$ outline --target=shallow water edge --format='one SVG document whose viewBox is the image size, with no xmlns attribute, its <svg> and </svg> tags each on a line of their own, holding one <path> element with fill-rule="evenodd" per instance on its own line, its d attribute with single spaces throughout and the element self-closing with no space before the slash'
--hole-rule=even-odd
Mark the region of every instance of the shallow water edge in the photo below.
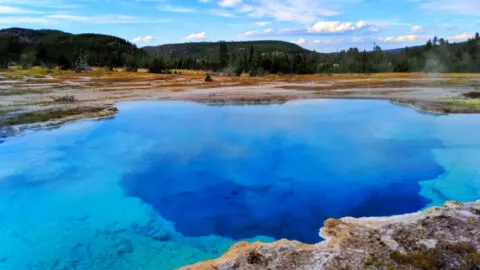
<svg viewBox="0 0 480 270">
<path fill-rule="evenodd" d="M 48 120 L 37 121 L 25 120 L 27 123 L 19 124 L 4 124 L 0 125 L 0 142 L 11 137 L 19 136 L 24 133 L 33 132 L 44 129 L 57 128 L 67 124 L 85 120 L 100 120 L 114 117 L 119 113 L 118 104 L 122 102 L 135 101 L 157 101 L 161 102 L 176 101 L 192 102 L 211 106 L 252 105 L 263 105 L 284 104 L 288 102 L 298 102 L 304 100 L 320 100 L 324 99 L 341 100 L 384 100 L 396 105 L 410 107 L 420 112 L 429 113 L 434 115 L 455 114 L 475 114 L 480 113 L 480 110 L 474 107 L 470 107 L 460 106 L 457 104 L 441 102 L 425 102 L 413 100 L 401 99 L 391 99 L 367 97 L 336 97 L 335 96 L 322 98 L 316 97 L 311 97 L 295 98 L 283 100 L 273 99 L 247 100 L 203 100 L 199 101 L 177 100 L 167 99 L 163 100 L 155 99 L 130 99 L 127 101 L 121 101 L 113 105 L 108 105 L 93 109 L 99 112 L 89 112 L 89 108 L 83 108 L 78 113 L 69 116 L 65 114 L 61 118 L 55 117 Z M 32 112 L 32 115 L 38 115 L 37 119 L 48 119 L 43 116 L 51 111 L 39 111 L 37 112 Z M 23 122 L 24 115 L 19 114 L 17 122 Z M 52 112 L 62 114 L 61 110 Z"/>
</svg>

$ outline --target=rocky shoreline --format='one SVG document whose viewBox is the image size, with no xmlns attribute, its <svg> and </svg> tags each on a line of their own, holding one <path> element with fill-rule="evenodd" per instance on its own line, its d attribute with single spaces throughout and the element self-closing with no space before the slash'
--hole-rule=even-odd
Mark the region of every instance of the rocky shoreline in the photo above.
<svg viewBox="0 0 480 270">
<path fill-rule="evenodd" d="M 222 257 L 182 268 L 183 270 L 272 269 L 428 269 L 480 269 L 480 201 L 469 203 L 460 203 L 449 201 L 442 207 L 433 207 L 421 212 L 406 215 L 378 218 L 354 218 L 328 219 L 318 234 L 326 240 L 315 245 L 309 245 L 294 241 L 282 240 L 272 243 L 264 243 L 258 242 L 252 243 L 240 242 L 231 247 Z"/>
<path fill-rule="evenodd" d="M 113 106 L 96 106 L 71 108 L 69 109 L 55 110 L 37 111 L 33 113 L 20 115 L 15 115 L 9 118 L 4 119 L 4 121 L 12 121 L 12 123 L 2 125 L 0 120 L 0 140 L 20 135 L 26 132 L 60 126 L 64 124 L 87 119 L 102 119 L 115 116 L 118 112 L 118 109 L 112 105 Z M 38 123 L 35 119 L 39 119 Z"/>
</svg>

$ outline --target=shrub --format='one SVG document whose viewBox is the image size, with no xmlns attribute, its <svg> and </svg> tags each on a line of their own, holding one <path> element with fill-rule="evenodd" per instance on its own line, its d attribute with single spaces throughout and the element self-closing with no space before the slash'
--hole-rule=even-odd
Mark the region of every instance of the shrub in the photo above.
<svg viewBox="0 0 480 270">
<path fill-rule="evenodd" d="M 20 63 L 22 67 L 22 69 L 30 69 L 35 61 L 35 53 L 33 52 L 25 52 L 27 53 L 23 53 L 20 58 Z"/>
<path fill-rule="evenodd" d="M 125 65 L 124 68 L 125 71 L 128 72 L 136 72 L 138 71 L 138 67 L 135 65 Z"/>
<path fill-rule="evenodd" d="M 61 55 L 58 59 L 57 61 L 58 65 L 61 70 L 67 70 L 72 68 L 72 64 L 71 61 L 69 61 L 65 55 Z M 88 64 L 87 65 L 88 67 Z"/>
<path fill-rule="evenodd" d="M 210 74 L 211 73 L 206 73 L 205 77 L 204 81 L 205 79 L 205 82 L 212 82 L 213 80 Z"/>
<path fill-rule="evenodd" d="M 136 58 L 133 56 L 128 56 L 125 62 L 124 69 L 127 72 L 137 72 L 138 70 L 138 66 Z"/>
<path fill-rule="evenodd" d="M 263 67 L 258 67 L 257 70 L 257 76 L 265 76 L 267 74 Z"/>
<path fill-rule="evenodd" d="M 162 59 L 160 58 L 154 58 L 154 59 L 150 61 L 149 66 L 149 72 L 152 73 L 166 73 L 165 65 Z"/>
<path fill-rule="evenodd" d="M 91 69 L 89 65 L 86 57 L 79 57 L 75 63 L 75 72 L 79 73 L 82 72 L 89 71 Z"/>
<path fill-rule="evenodd" d="M 234 68 L 234 72 L 236 76 L 241 76 L 243 72 L 243 67 L 238 65 Z"/>
</svg>

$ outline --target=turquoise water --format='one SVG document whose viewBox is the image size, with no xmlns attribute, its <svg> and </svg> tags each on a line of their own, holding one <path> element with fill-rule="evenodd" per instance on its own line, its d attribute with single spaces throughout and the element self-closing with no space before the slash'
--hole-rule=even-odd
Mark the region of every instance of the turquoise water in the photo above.
<svg viewBox="0 0 480 270">
<path fill-rule="evenodd" d="M 184 102 L 126 102 L 119 105 L 120 115 L 107 120 L 78 122 L 54 129 L 32 132 L 0 143 L 0 269 L 170 269 L 221 255 L 230 245 L 240 240 L 272 241 L 281 237 L 312 243 L 321 241 L 318 230 L 326 218 L 348 216 L 382 216 L 417 211 L 432 205 L 440 205 L 446 200 L 472 201 L 480 198 L 480 115 L 431 115 L 381 101 L 315 100 L 294 102 L 281 105 L 243 106 L 208 106 Z"/>
</svg>

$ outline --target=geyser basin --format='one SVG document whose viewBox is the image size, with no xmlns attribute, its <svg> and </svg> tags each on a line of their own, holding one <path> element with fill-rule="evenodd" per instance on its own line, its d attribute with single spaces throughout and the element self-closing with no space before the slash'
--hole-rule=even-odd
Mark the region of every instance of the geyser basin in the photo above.
<svg viewBox="0 0 480 270">
<path fill-rule="evenodd" d="M 265 241 L 286 238 L 312 243 L 320 241 L 318 230 L 326 218 L 348 216 L 380 216 L 413 212 L 432 204 L 440 204 L 449 199 L 468 201 L 480 198 L 480 115 L 433 116 L 381 101 L 316 100 L 287 103 L 283 105 L 241 106 L 211 106 L 182 102 L 127 102 L 120 104 L 120 114 L 113 119 L 98 121 L 84 121 L 17 137 L 0 144 L 0 207 L 1 211 L 0 250 L 0 269 L 44 268 L 111 269 L 167 269 L 218 256 L 237 240 L 259 238 Z"/>
</svg>

